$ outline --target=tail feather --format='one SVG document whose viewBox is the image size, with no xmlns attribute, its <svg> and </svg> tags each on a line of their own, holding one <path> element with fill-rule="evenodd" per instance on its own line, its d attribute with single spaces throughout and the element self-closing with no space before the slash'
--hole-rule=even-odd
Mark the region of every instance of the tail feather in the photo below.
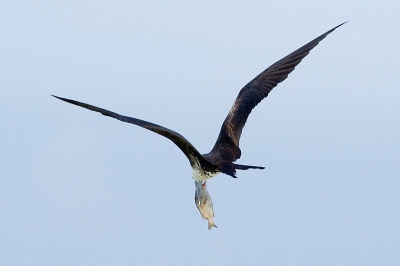
<svg viewBox="0 0 400 266">
<path fill-rule="evenodd" d="M 231 163 L 227 164 L 223 164 L 218 170 L 225 174 L 234 177 L 232 178 L 237 178 L 236 174 L 236 170 L 240 170 L 257 169 L 265 169 L 265 167 L 257 166 L 243 165 Z"/>
<path fill-rule="evenodd" d="M 244 165 L 236 164 L 232 163 L 232 164 L 235 170 L 236 169 L 241 170 L 256 169 L 265 169 L 265 167 L 260 166 L 256 166 Z"/>
</svg>

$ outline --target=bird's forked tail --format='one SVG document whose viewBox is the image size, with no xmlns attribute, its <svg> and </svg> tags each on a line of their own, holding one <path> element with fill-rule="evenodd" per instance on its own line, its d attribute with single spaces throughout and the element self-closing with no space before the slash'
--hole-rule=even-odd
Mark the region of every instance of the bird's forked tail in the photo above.
<svg viewBox="0 0 400 266">
<path fill-rule="evenodd" d="M 232 163 L 228 163 L 230 164 L 225 164 L 220 167 L 219 169 L 222 173 L 226 174 L 235 178 L 237 178 L 236 174 L 236 170 L 240 170 L 257 169 L 265 169 L 265 167 L 257 166 L 243 165 Z"/>
</svg>

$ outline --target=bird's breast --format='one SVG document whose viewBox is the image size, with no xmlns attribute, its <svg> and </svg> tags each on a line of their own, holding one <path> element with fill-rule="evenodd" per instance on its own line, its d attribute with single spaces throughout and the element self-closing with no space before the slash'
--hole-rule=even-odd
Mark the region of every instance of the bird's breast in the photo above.
<svg viewBox="0 0 400 266">
<path fill-rule="evenodd" d="M 194 165 L 196 166 L 192 167 L 192 176 L 195 181 L 205 181 L 219 174 L 221 172 L 217 171 L 208 171 L 201 168 L 200 165 Z"/>
</svg>

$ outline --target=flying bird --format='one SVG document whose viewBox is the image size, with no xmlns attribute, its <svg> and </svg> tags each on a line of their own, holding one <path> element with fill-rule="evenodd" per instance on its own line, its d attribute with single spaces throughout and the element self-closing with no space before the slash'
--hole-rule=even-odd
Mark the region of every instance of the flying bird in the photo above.
<svg viewBox="0 0 400 266">
<path fill-rule="evenodd" d="M 201 199 L 203 182 L 221 173 L 236 178 L 236 170 L 261 169 L 265 167 L 237 164 L 234 162 L 241 157 L 241 151 L 239 147 L 239 142 L 243 128 L 251 111 L 267 96 L 273 88 L 286 79 L 295 68 L 309 53 L 321 41 L 328 35 L 346 22 L 344 22 L 316 38 L 275 63 L 262 72 L 241 89 L 228 114 L 221 127 L 221 129 L 215 144 L 211 151 L 205 154 L 201 154 L 188 140 L 178 133 L 172 130 L 156 124 L 135 118 L 122 115 L 91 105 L 77 101 L 60 97 L 53 95 L 52 96 L 64 101 L 102 114 L 116 119 L 142 127 L 165 137 L 172 141 L 185 155 L 189 160 L 192 170 L 192 176 L 195 181 L 195 190 L 197 200 Z"/>
</svg>

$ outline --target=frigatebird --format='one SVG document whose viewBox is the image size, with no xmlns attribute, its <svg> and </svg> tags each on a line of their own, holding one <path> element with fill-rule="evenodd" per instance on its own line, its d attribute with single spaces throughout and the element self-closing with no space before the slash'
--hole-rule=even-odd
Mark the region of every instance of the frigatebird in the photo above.
<svg viewBox="0 0 400 266">
<path fill-rule="evenodd" d="M 329 34 L 346 22 L 344 22 L 316 38 L 275 63 L 262 72 L 241 89 L 232 107 L 222 125 L 219 135 L 215 144 L 211 151 L 206 154 L 202 154 L 187 140 L 181 135 L 174 131 L 156 124 L 135 118 L 121 115 L 89 104 L 52 95 L 57 98 L 64 101 L 102 114 L 119 120 L 139 126 L 166 137 L 178 146 L 188 159 L 192 168 L 192 176 L 195 181 L 197 198 L 201 199 L 202 183 L 220 173 L 236 178 L 236 170 L 261 169 L 265 167 L 236 164 L 235 161 L 241 157 L 241 151 L 239 147 L 239 142 L 242 131 L 249 115 L 255 106 L 268 96 L 271 90 L 281 82 L 285 80 L 288 76 L 295 68 L 309 53 L 321 41 Z"/>
</svg>

